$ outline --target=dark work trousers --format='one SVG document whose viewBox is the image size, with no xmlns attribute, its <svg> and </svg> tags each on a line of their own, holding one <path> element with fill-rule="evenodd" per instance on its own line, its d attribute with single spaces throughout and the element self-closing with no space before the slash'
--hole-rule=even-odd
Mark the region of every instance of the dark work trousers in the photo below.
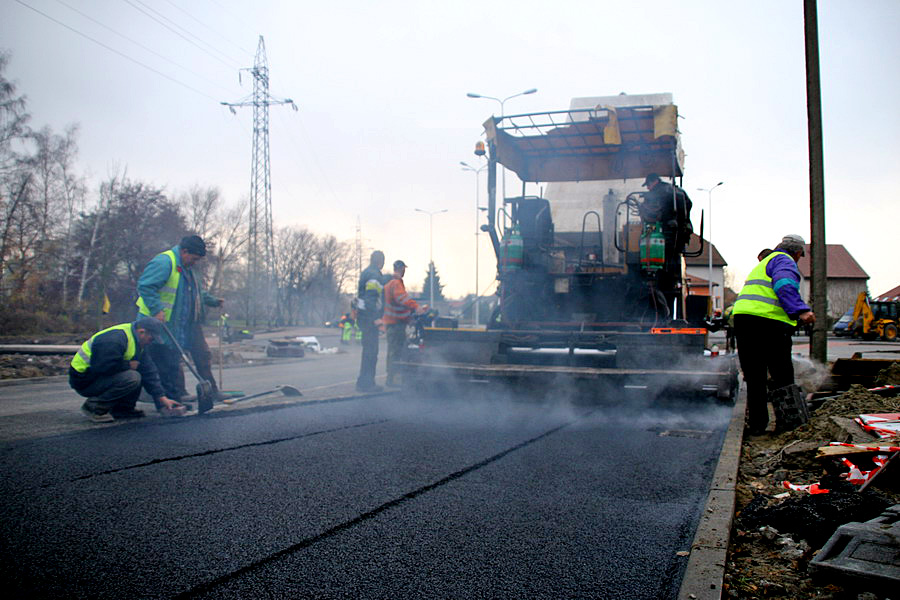
<svg viewBox="0 0 900 600">
<path fill-rule="evenodd" d="M 407 327 L 406 323 L 386 324 L 387 352 L 386 365 L 388 382 L 397 383 L 396 377 L 399 375 L 395 362 L 404 360 L 407 347 L 406 329 Z"/>
<path fill-rule="evenodd" d="M 359 376 L 357 380 L 356 387 L 360 389 L 367 389 L 375 386 L 375 376 L 378 354 L 379 330 L 373 319 L 362 316 L 360 316 L 357 321 L 362 334 L 362 352 Z"/>
<path fill-rule="evenodd" d="M 202 326 L 198 323 L 194 323 L 191 327 L 191 340 L 189 352 L 196 368 L 201 377 L 210 383 L 214 397 L 217 396 L 218 389 L 217 384 L 211 369 L 211 353 L 202 330 Z M 187 395 L 184 373 L 183 369 L 179 366 L 177 372 L 178 390 L 183 395 Z"/>
<path fill-rule="evenodd" d="M 187 394 L 181 356 L 178 350 L 173 346 L 154 343 L 150 346 L 151 356 L 159 372 L 162 385 L 168 398 L 176 400 Z M 191 342 L 189 352 L 200 375 L 212 384 L 213 394 L 217 394 L 217 386 L 211 370 L 211 354 L 199 323 L 193 323 L 191 327 Z"/>
<path fill-rule="evenodd" d="M 85 403 L 92 412 L 105 411 L 127 411 L 134 408 L 141 391 L 141 374 L 135 370 L 130 369 L 108 376 L 100 377 L 78 393 L 87 398 Z"/>
<path fill-rule="evenodd" d="M 735 331 L 738 343 L 738 352 L 740 364 L 747 387 L 747 426 L 751 431 L 762 432 L 768 423 L 767 403 L 768 399 L 767 374 L 771 377 L 771 390 L 794 384 L 794 374 L 791 353 L 793 327 L 786 323 L 772 319 L 750 315 L 739 314 L 734 316 Z"/>
</svg>

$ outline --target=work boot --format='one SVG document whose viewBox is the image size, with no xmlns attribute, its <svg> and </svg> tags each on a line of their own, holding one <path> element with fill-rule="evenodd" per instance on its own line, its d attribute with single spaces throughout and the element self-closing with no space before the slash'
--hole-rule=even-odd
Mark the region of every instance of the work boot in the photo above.
<svg viewBox="0 0 900 600">
<path fill-rule="evenodd" d="M 114 419 L 130 419 L 143 418 L 145 415 L 144 411 L 133 407 L 121 408 L 110 411 L 110 413 Z"/>
<path fill-rule="evenodd" d="M 81 412 L 93 422 L 97 424 L 110 423 L 114 421 L 114 417 L 107 410 L 91 407 L 87 401 L 81 407 Z"/>
</svg>

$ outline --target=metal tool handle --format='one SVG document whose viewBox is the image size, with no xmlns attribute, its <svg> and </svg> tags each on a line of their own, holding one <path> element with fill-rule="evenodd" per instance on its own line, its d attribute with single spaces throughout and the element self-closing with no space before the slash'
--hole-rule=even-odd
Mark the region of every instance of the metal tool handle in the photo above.
<svg viewBox="0 0 900 600">
<path fill-rule="evenodd" d="M 194 365 L 189 361 L 185 352 L 165 323 L 162 321 L 162 327 L 181 355 L 184 361 L 198 381 L 203 382 L 205 380 L 198 372 Z"/>
</svg>

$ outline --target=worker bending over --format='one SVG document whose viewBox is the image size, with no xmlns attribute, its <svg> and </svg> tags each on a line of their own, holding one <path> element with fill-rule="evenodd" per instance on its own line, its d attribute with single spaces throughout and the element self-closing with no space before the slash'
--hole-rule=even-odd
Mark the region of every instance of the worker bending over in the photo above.
<svg viewBox="0 0 900 600">
<path fill-rule="evenodd" d="M 406 268 L 405 262 L 398 260 L 393 263 L 393 277 L 384 287 L 384 308 L 383 321 L 386 327 L 387 347 L 387 378 L 386 385 L 393 387 L 399 387 L 396 363 L 403 360 L 407 347 L 406 329 L 414 314 L 421 314 L 426 307 L 421 307 L 407 294 L 403 280 Z"/>
<path fill-rule="evenodd" d="M 803 237 L 788 234 L 770 255 L 765 256 L 750 273 L 734 305 L 733 313 L 739 360 L 747 386 L 747 426 L 751 435 L 762 435 L 768 426 L 768 403 L 767 372 L 771 377 L 773 390 L 794 385 L 794 374 L 791 356 L 792 335 L 798 323 L 811 324 L 815 322 L 815 316 L 811 309 L 802 299 L 799 292 L 800 275 L 796 261 L 805 254 Z"/>
<path fill-rule="evenodd" d="M 184 416 L 184 406 L 166 396 L 161 384 L 155 364 L 146 349 L 162 332 L 162 325 L 156 319 L 145 317 L 133 323 L 119 324 L 96 333 L 82 345 L 71 361 L 69 372 L 69 385 L 80 395 L 87 398 L 81 408 L 82 412 L 95 423 L 107 423 L 119 419 L 144 417 L 143 411 L 134 408 L 142 387 L 150 394 L 165 416 Z"/>
</svg>

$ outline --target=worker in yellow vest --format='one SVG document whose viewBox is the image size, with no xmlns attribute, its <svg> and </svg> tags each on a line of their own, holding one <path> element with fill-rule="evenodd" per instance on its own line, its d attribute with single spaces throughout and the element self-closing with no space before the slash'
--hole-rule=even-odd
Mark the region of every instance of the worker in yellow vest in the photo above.
<svg viewBox="0 0 900 600">
<path fill-rule="evenodd" d="M 133 323 L 126 323 L 113 326 L 96 333 L 80 347 L 70 363 L 69 376 L 70 386 L 80 395 L 86 398 L 80 410 L 94 423 L 107 423 L 119 419 L 143 418 L 144 412 L 135 408 L 142 386 L 161 408 L 164 416 L 183 416 L 185 412 L 183 405 L 167 397 L 161 385 L 155 364 L 146 349 L 157 338 L 163 334 L 162 326 L 158 320 L 146 316 Z"/>
<path fill-rule="evenodd" d="M 222 299 L 216 298 L 202 289 L 192 267 L 206 256 L 206 245 L 203 239 L 195 235 L 183 237 L 179 244 L 153 258 L 145 268 L 137 283 L 139 316 L 151 316 L 166 324 L 184 350 L 190 353 L 201 376 L 212 384 L 214 399 L 220 395 L 211 369 L 211 354 L 202 331 L 202 324 L 207 306 L 222 306 Z M 180 400 L 187 398 L 180 353 L 168 336 L 163 335 L 149 350 L 158 368 L 162 384 L 168 397 Z"/>
<path fill-rule="evenodd" d="M 767 373 L 771 378 L 773 390 L 794 385 L 794 374 L 791 356 L 792 336 L 798 322 L 809 324 L 815 323 L 815 316 L 811 309 L 802 299 L 799 292 L 800 274 L 796 263 L 805 253 L 805 242 L 801 236 L 786 235 L 772 253 L 765 256 L 750 273 L 734 305 L 733 312 L 739 359 L 747 389 L 747 427 L 751 436 L 765 433 L 768 423 L 768 400 Z"/>
<path fill-rule="evenodd" d="M 353 325 L 354 321 L 350 318 L 350 313 L 345 313 L 340 320 L 339 326 L 341 329 L 341 338 L 340 343 L 345 345 L 349 343 L 352 338 Z"/>
<path fill-rule="evenodd" d="M 360 276 L 356 301 L 358 335 L 357 340 L 361 336 L 362 349 L 359 374 L 356 384 L 357 391 L 366 392 L 380 392 L 383 388 L 375 384 L 375 378 L 379 345 L 379 328 L 382 323 L 383 304 L 382 291 L 385 280 L 381 272 L 385 259 L 383 252 L 375 249 L 370 256 L 370 263 Z"/>
</svg>

